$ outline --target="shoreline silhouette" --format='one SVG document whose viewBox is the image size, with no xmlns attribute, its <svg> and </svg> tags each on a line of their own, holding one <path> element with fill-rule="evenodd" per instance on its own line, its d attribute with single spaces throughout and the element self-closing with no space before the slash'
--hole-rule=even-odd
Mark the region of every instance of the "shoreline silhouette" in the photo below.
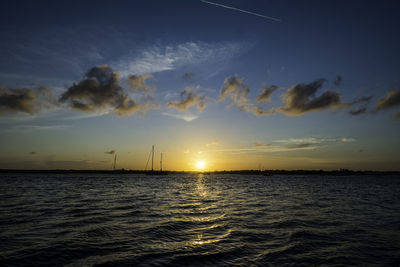
<svg viewBox="0 0 400 267">
<path fill-rule="evenodd" d="M 162 171 L 168 174 L 229 174 L 252 175 L 262 175 L 266 176 L 279 175 L 310 175 L 333 176 L 367 175 L 400 175 L 400 171 L 387 171 L 365 170 L 355 170 L 341 169 L 339 170 L 262 170 L 234 170 L 212 171 L 182 171 L 164 170 Z M 64 169 L 0 169 L 0 173 L 43 174 L 151 174 L 152 170 L 130 170 L 126 169 L 108 170 L 94 170 Z"/>
</svg>

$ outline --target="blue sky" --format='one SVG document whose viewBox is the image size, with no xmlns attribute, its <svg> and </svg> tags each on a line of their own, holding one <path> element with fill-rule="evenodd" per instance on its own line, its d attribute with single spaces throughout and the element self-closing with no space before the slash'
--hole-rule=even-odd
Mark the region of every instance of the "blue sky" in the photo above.
<svg viewBox="0 0 400 267">
<path fill-rule="evenodd" d="M 166 166 L 172 169 L 194 170 L 197 161 L 205 161 L 208 169 L 278 168 L 335 169 L 341 168 L 393 170 L 398 168 L 400 94 L 398 17 L 399 5 L 394 1 L 215 1 L 211 2 L 278 18 L 280 22 L 200 1 L 187 1 L 57 1 L 5 1 L 1 10 L 0 108 L 1 168 L 109 168 L 112 161 L 111 150 L 118 154 L 120 167 L 142 169 L 152 143 L 165 154 Z M 90 89 L 86 82 L 96 80 L 102 85 Z M 265 88 L 264 101 L 255 101 Z M 32 96 L 23 102 L 17 95 Z M 105 78 L 110 84 L 104 86 L 99 77 Z"/>
</svg>

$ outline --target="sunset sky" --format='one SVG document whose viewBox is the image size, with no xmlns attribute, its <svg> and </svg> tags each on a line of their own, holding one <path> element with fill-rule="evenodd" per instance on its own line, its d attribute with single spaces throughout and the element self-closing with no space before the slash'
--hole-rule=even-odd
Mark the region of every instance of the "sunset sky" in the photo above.
<svg viewBox="0 0 400 267">
<path fill-rule="evenodd" d="M 285 1 L 211 0 L 163 1 L 147 0 L 143 1 L 3 1 L 0 11 L 0 168 L 33 169 L 111 169 L 115 153 L 117 157 L 117 168 L 144 169 L 152 146 L 155 145 L 155 168 L 159 168 L 160 152 L 163 152 L 164 170 L 196 170 L 204 164 L 203 170 L 274 169 L 337 169 L 400 170 L 400 16 L 400 4 L 396 1 Z"/>
</svg>

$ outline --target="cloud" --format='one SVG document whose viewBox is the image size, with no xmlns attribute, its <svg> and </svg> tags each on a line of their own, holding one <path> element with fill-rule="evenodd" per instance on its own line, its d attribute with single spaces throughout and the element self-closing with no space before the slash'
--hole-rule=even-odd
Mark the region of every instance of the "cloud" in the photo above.
<svg viewBox="0 0 400 267">
<path fill-rule="evenodd" d="M 192 72 L 187 72 L 183 75 L 183 79 L 188 82 L 191 83 L 194 81 L 194 73 Z"/>
<path fill-rule="evenodd" d="M 339 138 L 316 138 L 313 137 L 309 138 L 294 138 L 279 140 L 275 140 L 272 142 L 279 143 L 285 143 L 286 148 L 299 148 L 319 145 L 323 145 L 329 143 L 334 143 L 341 142 L 345 143 L 354 142 L 357 140 L 354 138 L 345 138 L 347 137 Z"/>
<path fill-rule="evenodd" d="M 128 78 L 128 85 L 129 85 L 132 92 L 150 92 L 156 89 L 152 87 L 151 87 L 146 84 L 146 80 L 153 77 L 152 75 L 148 74 L 145 74 L 141 75 L 129 75 Z"/>
<path fill-rule="evenodd" d="M 171 70 L 190 65 L 195 65 L 207 62 L 225 62 L 229 59 L 241 53 L 249 45 L 242 43 L 216 43 L 194 42 L 188 42 L 180 44 L 163 46 L 161 45 L 154 45 L 142 50 L 138 53 L 135 50 L 133 55 L 125 56 L 122 60 L 111 65 L 123 75 L 127 75 L 130 73 L 141 74 L 150 73 L 154 73 Z"/>
<path fill-rule="evenodd" d="M 250 90 L 243 82 L 244 79 L 239 77 L 235 75 L 236 76 L 230 76 L 225 78 L 223 86 L 220 92 L 219 101 L 220 102 L 229 97 L 233 102 L 233 104 L 237 106 L 240 110 L 253 113 L 254 115 L 259 116 L 270 115 L 276 112 L 272 109 L 264 111 L 262 107 L 258 107 L 253 105 L 248 97 Z"/>
<path fill-rule="evenodd" d="M 287 152 L 291 152 L 301 150 L 314 150 L 326 145 L 333 144 L 341 142 L 345 142 L 356 141 L 352 138 L 316 138 L 312 137 L 310 138 L 291 138 L 287 139 L 273 140 L 271 144 L 266 143 L 262 143 L 256 142 L 253 147 L 234 148 L 226 149 L 220 149 L 208 151 L 209 152 L 217 152 L 226 153 L 243 154 L 266 153 Z"/>
<path fill-rule="evenodd" d="M 3 131 L 14 132 L 18 132 L 37 131 L 56 130 L 63 130 L 70 127 L 70 125 L 15 125 L 8 129 L 3 130 Z"/>
<path fill-rule="evenodd" d="M 361 108 L 350 110 L 348 113 L 354 116 L 361 115 L 361 114 L 365 114 L 367 112 L 367 108 L 365 107 L 361 107 Z"/>
<path fill-rule="evenodd" d="M 35 105 L 34 101 L 36 100 L 37 96 L 37 92 L 31 89 L 9 89 L 1 87 L 0 90 L 0 114 L 7 113 L 23 112 L 31 114 L 35 114 Z"/>
<path fill-rule="evenodd" d="M 243 82 L 243 78 L 239 78 L 239 77 L 235 75 L 236 76 L 230 76 L 226 78 L 225 78 L 223 86 L 220 93 L 219 101 L 223 101 L 226 97 L 230 97 L 238 106 L 243 105 L 248 102 L 249 102 L 248 95 L 250 91 L 250 90 Z"/>
<path fill-rule="evenodd" d="M 321 95 L 317 97 L 315 95 L 317 91 L 321 88 L 326 80 L 324 79 L 320 79 L 308 84 L 301 83 L 294 86 L 290 88 L 287 92 L 282 95 L 282 99 L 285 104 L 284 106 L 279 108 L 278 110 L 283 113 L 289 116 L 298 116 L 310 112 L 316 112 L 321 111 L 328 108 L 335 108 L 333 109 L 348 107 L 349 104 L 341 102 L 341 94 L 338 93 L 332 90 L 327 90 Z"/>
<path fill-rule="evenodd" d="M 400 106 L 400 91 L 399 89 L 395 89 L 388 92 L 387 93 L 383 98 L 378 99 L 375 105 L 375 110 L 374 108 L 373 112 L 377 112 L 383 110 L 389 109 Z M 397 112 L 391 116 L 394 120 L 398 120 L 400 117 L 400 112 Z"/>
<path fill-rule="evenodd" d="M 341 138 L 340 141 L 343 142 L 347 143 L 348 142 L 354 142 L 357 140 L 353 138 Z"/>
<path fill-rule="evenodd" d="M 183 113 L 185 114 L 178 114 L 163 112 L 162 115 L 171 117 L 184 120 L 184 121 L 189 122 L 194 120 L 198 118 L 199 116 L 191 114 Z"/>
<path fill-rule="evenodd" d="M 276 144 L 271 144 L 268 149 L 275 152 L 281 151 L 300 150 L 309 150 L 316 149 L 319 147 L 330 144 L 335 143 L 343 142 L 344 143 L 354 142 L 357 140 L 353 138 L 317 138 L 312 137 L 308 138 L 294 138 L 279 140 L 275 140 L 272 142 Z"/>
<path fill-rule="evenodd" d="M 272 145 L 270 144 L 257 142 L 253 145 L 256 147 L 267 147 Z"/>
<path fill-rule="evenodd" d="M 375 105 L 375 112 L 382 110 L 391 109 L 391 108 L 400 106 L 400 91 L 399 89 L 395 89 L 388 92 L 385 97 L 378 99 L 378 100 Z M 392 118 L 396 120 L 400 118 L 400 112 L 396 112 L 396 113 L 392 115 Z"/>
<path fill-rule="evenodd" d="M 391 90 L 393 91 L 389 91 L 384 98 L 379 99 L 376 103 L 376 110 L 381 110 L 390 108 L 398 106 L 400 106 L 400 90 Z"/>
<path fill-rule="evenodd" d="M 336 87 L 340 86 L 341 82 L 342 84 L 342 80 L 343 80 L 341 75 L 337 75 L 336 79 L 333 81 L 335 82 L 333 82 Z"/>
<path fill-rule="evenodd" d="M 17 112 L 27 113 L 32 115 L 38 112 L 43 108 L 51 108 L 57 105 L 57 100 L 53 96 L 52 89 L 47 87 L 41 86 L 36 89 L 26 88 L 22 88 L 10 89 L 0 86 L 0 114 L 11 113 L 19 113 Z"/>
<path fill-rule="evenodd" d="M 331 141 L 333 139 L 323 139 L 315 138 L 311 137 L 313 138 L 293 138 L 282 140 L 275 140 L 272 142 L 277 143 L 282 143 L 282 145 L 274 145 L 274 149 L 277 150 L 285 151 L 290 150 L 298 150 L 307 149 L 305 150 L 315 149 L 324 143 Z"/>
<path fill-rule="evenodd" d="M 277 86 L 273 85 L 271 87 L 267 88 L 268 87 L 263 88 L 263 91 L 257 96 L 256 101 L 257 102 L 270 102 L 271 100 L 271 96 L 273 92 L 279 89 Z"/>
<path fill-rule="evenodd" d="M 275 140 L 272 142 L 285 143 L 309 143 L 318 144 L 322 142 L 323 141 L 330 140 L 334 140 L 332 139 L 320 139 L 312 137 L 310 138 L 293 138 L 285 139 Z"/>
<path fill-rule="evenodd" d="M 123 116 L 140 111 L 143 113 L 149 109 L 155 108 L 157 107 L 150 102 L 146 102 L 145 104 L 138 104 L 135 100 L 131 99 L 129 95 L 125 93 L 119 83 L 121 77 L 107 65 L 102 65 L 91 68 L 85 75 L 85 78 L 76 84 L 74 83 L 67 91 L 62 94 L 59 100 L 62 103 L 66 102 L 73 108 L 85 112 L 95 112 L 99 110 L 110 109 L 119 116 Z M 131 80 L 134 85 L 140 85 L 140 80 L 144 82 L 148 77 L 132 78 Z"/>
<path fill-rule="evenodd" d="M 104 153 L 112 155 L 113 155 L 117 152 L 115 150 L 112 150 L 108 151 L 104 152 Z"/>
<path fill-rule="evenodd" d="M 218 145 L 219 143 L 219 141 L 213 141 L 210 143 L 206 144 L 206 147 L 213 146 L 214 145 Z"/>
<path fill-rule="evenodd" d="M 372 98 L 372 96 L 370 96 L 366 97 L 357 98 L 352 102 L 350 104 L 351 106 L 355 105 L 359 105 L 359 108 L 348 111 L 349 114 L 356 116 L 356 115 L 360 115 L 366 113 L 367 113 L 367 107 L 370 102 Z"/>
<path fill-rule="evenodd" d="M 27 154 L 33 155 L 36 155 L 38 153 L 36 151 L 32 151 Z"/>
<path fill-rule="evenodd" d="M 104 116 L 109 114 L 113 111 L 109 110 L 103 110 L 105 111 L 101 111 L 90 113 L 76 115 L 62 118 L 64 120 L 76 120 L 87 119 L 91 118 Z"/>
<path fill-rule="evenodd" d="M 309 148 L 313 148 L 311 149 L 315 148 L 316 143 L 297 143 L 299 144 L 295 144 L 287 145 L 286 148 L 291 149 L 298 149 Z"/>
<path fill-rule="evenodd" d="M 191 106 L 197 106 L 197 108 L 201 111 L 205 108 L 206 104 L 205 103 L 205 96 L 202 94 L 196 93 L 194 89 L 190 87 L 186 87 L 181 93 L 181 101 L 169 102 L 167 105 L 168 108 L 174 108 L 180 111 L 184 112 L 188 110 Z"/>
</svg>

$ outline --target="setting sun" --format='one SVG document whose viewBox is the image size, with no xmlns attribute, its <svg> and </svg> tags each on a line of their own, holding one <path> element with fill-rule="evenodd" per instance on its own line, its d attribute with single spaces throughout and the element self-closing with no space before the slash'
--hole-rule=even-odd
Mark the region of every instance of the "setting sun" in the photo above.
<svg viewBox="0 0 400 267">
<path fill-rule="evenodd" d="M 203 161 L 198 161 L 196 164 L 197 169 L 204 169 L 205 165 L 205 162 Z"/>
</svg>

